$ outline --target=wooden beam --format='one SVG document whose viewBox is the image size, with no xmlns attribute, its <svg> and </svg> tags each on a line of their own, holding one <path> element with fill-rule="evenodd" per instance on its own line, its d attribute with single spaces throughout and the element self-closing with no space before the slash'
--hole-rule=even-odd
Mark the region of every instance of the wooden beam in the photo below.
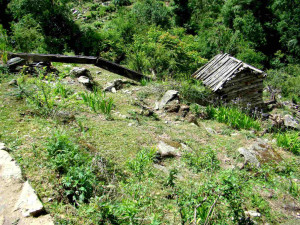
<svg viewBox="0 0 300 225">
<path fill-rule="evenodd" d="M 89 56 L 68 56 L 64 55 L 48 54 L 38 54 L 18 53 L 8 53 L 8 57 L 10 58 L 19 57 L 27 61 L 40 62 L 56 62 L 69 63 L 88 64 L 95 64 L 97 60 L 97 57 Z"/>
<path fill-rule="evenodd" d="M 44 62 L 56 62 L 67 63 L 88 64 L 92 64 L 96 66 L 128 78 L 137 81 L 139 81 L 143 79 L 150 79 L 150 78 L 138 72 L 131 70 L 113 62 L 104 59 L 99 57 L 89 56 L 71 56 L 51 54 L 40 54 L 18 53 L 8 53 L 8 58 L 20 57 L 21 58 L 27 60 L 25 61 Z"/>
</svg>

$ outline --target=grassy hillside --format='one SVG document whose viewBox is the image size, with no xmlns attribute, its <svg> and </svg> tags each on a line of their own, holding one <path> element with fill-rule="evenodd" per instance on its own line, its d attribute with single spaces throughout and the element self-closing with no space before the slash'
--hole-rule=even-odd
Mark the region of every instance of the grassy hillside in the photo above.
<svg viewBox="0 0 300 225">
<path fill-rule="evenodd" d="M 198 117 L 199 113 L 209 112 L 207 108 L 191 104 L 192 113 L 197 119 L 196 124 L 174 113 L 156 113 L 150 116 L 142 110 L 140 104 L 152 108 L 165 92 L 170 89 L 183 90 L 177 82 L 153 82 L 134 85 L 127 85 L 116 93 L 107 93 L 104 98 L 100 91 L 96 95 L 105 100 L 112 99 L 113 107 L 110 113 L 103 114 L 100 106 L 96 112 L 85 104 L 81 94 L 90 92 L 73 78 L 68 76 L 69 72 L 75 65 L 54 64 L 60 71 L 59 76 L 48 75 L 44 77 L 41 72 L 38 77 L 28 74 L 12 74 L 4 71 L 1 75 L 0 92 L 0 114 L 1 126 L 0 140 L 6 143 L 12 150 L 12 154 L 21 166 L 24 174 L 30 181 L 44 203 L 47 211 L 53 216 L 58 224 L 187 224 L 194 223 L 196 218 L 197 224 L 250 224 L 254 222 L 276 224 L 297 219 L 299 206 L 299 140 L 297 132 L 285 133 L 289 138 L 292 133 L 296 138 L 283 148 L 278 147 L 276 139 L 280 133 L 269 133 L 259 138 L 268 139 L 267 144 L 270 148 L 260 160 L 262 166 L 257 169 L 250 164 L 244 164 L 244 158 L 239 155 L 238 148 L 256 143 L 264 128 L 270 125 L 257 119 L 261 131 L 237 129 L 213 119 L 205 120 Z M 99 90 L 108 82 L 120 77 L 95 67 L 87 67 L 91 72 Z M 160 159 L 156 155 L 157 147 L 160 140 L 179 149 L 181 157 Z M 251 210 L 260 213 L 260 217 L 250 217 L 247 212 Z M 8 84 L 12 79 L 16 79 L 19 84 L 14 86 Z M 293 154 L 290 149 L 291 145 L 296 146 Z"/>
<path fill-rule="evenodd" d="M 12 155 L 22 167 L 23 174 L 30 181 L 49 212 L 58 224 L 264 224 L 298 223 L 299 219 L 300 200 L 299 153 L 300 147 L 299 130 L 286 128 L 282 121 L 284 115 L 299 116 L 300 88 L 300 49 L 299 45 L 300 5 L 293 0 L 225 0 L 202 1 L 192 0 L 115 0 L 111 1 L 89 0 L 55 0 L 0 0 L 0 142 L 4 142 L 11 150 Z M 225 52 L 269 73 L 265 83 L 264 97 L 266 101 L 273 95 L 278 101 L 266 114 L 234 106 L 199 104 L 208 101 L 217 102 L 209 97 L 211 93 L 200 82 L 190 79 L 191 74 L 220 52 Z M 82 86 L 70 72 L 76 65 L 53 63 L 58 73 L 47 73 L 43 70 L 25 72 L 26 68 L 16 73 L 9 72 L 5 65 L 8 51 L 100 56 L 152 77 L 154 81 L 143 80 L 139 83 L 126 82 L 121 90 L 114 93 L 102 91 L 107 84 L 121 78 L 119 75 L 91 66 L 82 65 L 90 71 L 96 88 Z M 166 110 L 155 111 L 155 102 L 160 100 L 168 90 L 179 90 L 180 102 L 173 101 Z M 157 153 L 162 145 L 176 151 L 166 157 Z M 188 116 L 183 116 L 186 112 L 178 111 L 178 107 L 189 111 Z M 246 160 L 240 152 L 250 152 Z"/>
</svg>

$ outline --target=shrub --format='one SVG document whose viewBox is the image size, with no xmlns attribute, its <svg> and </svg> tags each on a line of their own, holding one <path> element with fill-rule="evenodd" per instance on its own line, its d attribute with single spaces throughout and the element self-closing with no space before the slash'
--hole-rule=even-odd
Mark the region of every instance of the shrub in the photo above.
<svg viewBox="0 0 300 225">
<path fill-rule="evenodd" d="M 281 91 L 281 95 L 285 98 L 292 100 L 297 104 L 299 102 L 300 98 L 300 66 L 298 65 L 291 65 L 291 64 L 287 66 L 287 67 L 279 69 L 272 69 L 267 71 L 268 75 L 265 83 L 276 89 L 282 90 Z"/>
<path fill-rule="evenodd" d="M 84 92 L 79 95 L 82 97 L 84 104 L 85 104 L 91 108 L 94 112 L 96 112 L 100 111 L 107 116 L 110 116 L 113 104 L 113 99 L 111 98 L 106 98 L 105 93 L 105 92 L 102 93 L 100 92 L 96 89 L 95 88 L 93 92 Z"/>
<path fill-rule="evenodd" d="M 129 0 L 113 0 L 113 4 L 115 4 L 117 6 L 126 6 L 131 4 L 131 1 Z"/>
<path fill-rule="evenodd" d="M 155 0 L 143 0 L 145 1 L 135 3 L 133 7 L 132 12 L 137 21 L 142 24 L 154 24 L 165 28 L 170 26 L 171 16 L 171 14 L 169 10 L 162 2 Z"/>
<path fill-rule="evenodd" d="M 186 78 L 207 61 L 206 59 L 202 58 L 200 52 L 198 52 L 196 38 L 190 35 L 185 35 L 185 29 L 181 28 L 177 28 L 167 31 L 163 31 L 163 30 L 153 26 L 149 30 L 146 34 L 138 34 L 133 37 L 134 41 L 128 54 L 127 63 L 129 67 L 136 70 L 147 74 L 151 71 L 155 73 L 158 78 L 161 79 L 168 77 L 179 78 L 183 77 Z"/>
<path fill-rule="evenodd" d="M 207 106 L 206 109 L 206 113 L 208 118 L 211 119 L 215 119 L 219 122 L 225 123 L 233 128 L 238 129 L 250 129 L 252 128 L 256 130 L 260 130 L 261 128 L 260 123 L 256 120 L 250 116 L 244 113 L 239 109 L 236 107 L 231 107 L 223 106 L 216 108 L 212 106 Z"/>
</svg>

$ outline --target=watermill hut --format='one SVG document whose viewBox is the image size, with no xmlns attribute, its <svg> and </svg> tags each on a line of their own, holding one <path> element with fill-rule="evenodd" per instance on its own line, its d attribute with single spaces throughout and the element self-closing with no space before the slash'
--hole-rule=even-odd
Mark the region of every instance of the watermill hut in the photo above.
<svg viewBox="0 0 300 225">
<path fill-rule="evenodd" d="M 266 76 L 266 73 L 237 59 L 233 57 L 228 54 L 221 54 L 217 55 L 205 65 L 193 74 L 192 77 L 198 80 L 201 80 L 205 86 L 212 90 L 215 94 L 224 100 L 228 102 L 234 100 L 238 100 L 243 103 L 249 104 L 253 107 L 258 107 L 263 106 L 263 81 Z"/>
</svg>

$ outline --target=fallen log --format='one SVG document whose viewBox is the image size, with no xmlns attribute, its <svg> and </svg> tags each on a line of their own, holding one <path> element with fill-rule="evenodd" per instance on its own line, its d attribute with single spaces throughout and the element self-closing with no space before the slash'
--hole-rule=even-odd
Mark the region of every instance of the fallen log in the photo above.
<svg viewBox="0 0 300 225">
<path fill-rule="evenodd" d="M 128 78 L 137 81 L 139 81 L 143 79 L 149 79 L 149 77 L 145 76 L 142 74 L 138 72 L 131 70 L 113 62 L 104 59 L 99 57 L 89 56 L 71 56 L 52 54 L 41 54 L 19 53 L 8 53 L 8 58 L 20 57 L 21 58 L 27 61 L 40 62 L 58 62 L 65 63 L 88 64 L 92 64 L 96 66 L 117 74 Z"/>
</svg>

